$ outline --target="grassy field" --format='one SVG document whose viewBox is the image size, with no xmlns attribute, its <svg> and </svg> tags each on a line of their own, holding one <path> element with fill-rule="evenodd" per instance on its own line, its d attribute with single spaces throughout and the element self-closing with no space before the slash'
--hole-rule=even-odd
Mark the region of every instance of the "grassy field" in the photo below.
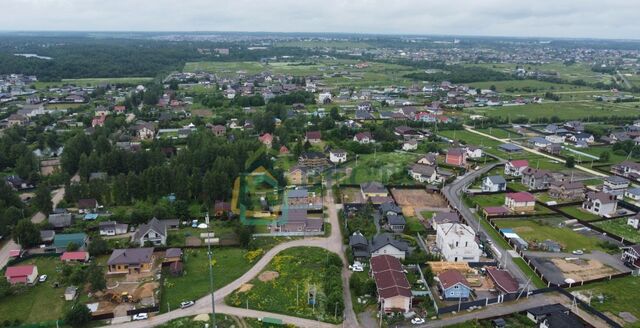
<svg viewBox="0 0 640 328">
<path fill-rule="evenodd" d="M 250 281 L 247 291 L 236 291 L 227 298 L 227 303 L 233 306 L 244 308 L 248 303 L 248 308 L 283 314 L 335 323 L 340 322 L 342 318 L 334 319 L 333 314 L 326 311 L 326 296 L 322 290 L 327 278 L 326 274 L 327 266 L 330 257 L 338 256 L 320 248 L 298 247 L 286 250 L 278 254 L 268 265 L 263 272 L 277 272 L 278 276 L 271 279 L 257 277 Z M 315 287 L 317 294 L 317 302 L 315 308 L 307 303 L 308 292 Z M 341 285 L 341 277 L 337 275 L 328 278 L 335 279 L 334 284 Z M 331 259 L 331 263 L 339 262 L 339 259 Z"/>
<path fill-rule="evenodd" d="M 572 251 L 577 249 L 581 249 L 586 251 L 597 250 L 607 251 L 598 245 L 600 241 L 596 238 L 591 238 L 580 234 L 567 227 L 559 227 L 558 224 L 567 219 L 560 217 L 552 217 L 554 218 L 524 219 L 515 219 L 493 220 L 501 228 L 510 228 L 521 237 L 530 243 L 541 242 L 549 239 L 557 242 L 563 246 L 563 251 Z"/>
<path fill-rule="evenodd" d="M 408 166 L 418 160 L 419 154 L 401 153 L 379 153 L 377 154 L 368 154 L 359 156 L 357 163 L 354 161 L 349 164 L 352 168 L 352 174 L 347 180 L 348 183 L 355 184 L 372 181 L 378 181 L 383 183 L 387 183 L 391 181 L 392 175 L 396 174 L 401 175 L 401 182 L 410 183 L 414 183 L 406 172 Z"/>
<path fill-rule="evenodd" d="M 412 235 L 414 235 L 417 233 L 422 233 L 426 231 L 426 230 L 421 221 L 416 217 L 412 216 L 407 216 L 409 217 L 405 217 L 406 219 L 405 233 Z"/>
<path fill-rule="evenodd" d="M 627 218 L 621 218 L 619 219 L 597 222 L 593 224 L 611 233 L 624 238 L 635 243 L 640 242 L 640 232 L 631 226 L 627 224 Z"/>
<path fill-rule="evenodd" d="M 640 280 L 638 277 L 628 276 L 627 277 L 619 278 L 608 281 L 600 282 L 573 289 L 585 292 L 592 292 L 594 297 L 590 305 L 609 316 L 613 315 L 617 316 L 621 312 L 629 312 L 640 319 L 640 307 L 637 306 L 637 291 L 640 290 Z M 604 295 L 604 300 L 601 304 L 595 297 L 599 295 Z M 640 326 L 637 322 L 636 324 L 628 324 L 624 327 L 638 327 Z"/>
<path fill-rule="evenodd" d="M 578 63 L 571 65 L 566 65 L 561 62 L 553 62 L 536 65 L 534 64 L 527 64 L 523 67 L 528 71 L 557 72 L 560 78 L 570 81 L 581 80 L 591 83 L 600 82 L 607 83 L 611 83 L 611 75 L 594 72 L 591 69 L 590 65 L 586 63 Z M 504 64 L 472 64 L 470 65 L 484 67 L 507 73 L 512 73 L 515 69 L 517 65 L 512 63 L 506 63 Z"/>
<path fill-rule="evenodd" d="M 585 91 L 594 90 L 588 87 L 571 85 L 535 80 L 507 80 L 505 81 L 496 81 L 478 82 L 470 83 L 469 86 L 472 89 L 488 89 L 492 86 L 496 86 L 496 91 L 503 93 L 507 92 L 506 89 L 514 89 L 513 94 L 528 94 L 527 89 L 534 93 L 538 93 L 543 94 L 548 91 L 551 91 L 555 93 L 566 92 Z"/>
<path fill-rule="evenodd" d="M 53 288 L 52 283 L 60 280 L 60 274 L 56 269 L 63 266 L 58 257 L 38 257 L 20 263 L 20 265 L 33 264 L 37 266 L 39 275 L 45 274 L 48 275 L 48 280 L 44 283 L 38 283 L 34 286 L 30 287 L 24 287 L 24 290 L 15 295 L 5 297 L 0 300 L 0 318 L 3 320 L 19 320 L 23 323 L 33 323 L 54 320 L 61 318 L 64 312 L 65 307 L 71 304 L 71 302 L 65 302 L 63 296 L 65 287 Z"/>
<path fill-rule="evenodd" d="M 562 207 L 561 206 L 560 211 L 568 214 L 585 221 L 592 221 L 597 220 L 602 218 L 599 216 L 586 211 L 581 208 L 577 206 L 568 206 L 566 207 Z"/>
<path fill-rule="evenodd" d="M 160 306 L 162 312 L 166 312 L 168 304 L 174 309 L 178 307 L 180 302 L 187 300 L 194 300 L 203 296 L 209 292 L 209 269 L 207 264 L 208 260 L 206 249 L 189 249 L 185 250 L 184 275 L 180 277 L 173 277 L 167 273 L 162 289 Z M 213 251 L 214 288 L 217 289 L 228 284 L 239 277 L 246 272 L 259 257 L 254 258 L 253 261 L 249 261 L 247 251 L 239 248 L 215 248 Z M 256 254 L 262 255 L 261 252 Z"/>
<path fill-rule="evenodd" d="M 492 117 L 499 117 L 513 120 L 520 117 L 525 117 L 529 119 L 531 123 L 537 123 L 537 119 L 548 118 L 555 116 L 562 120 L 583 120 L 588 121 L 592 118 L 607 116 L 619 116 L 628 117 L 640 115 L 640 106 L 636 103 L 607 103 L 583 100 L 581 101 L 546 102 L 541 104 L 530 104 L 518 106 L 503 106 L 497 107 L 471 108 L 464 111 L 470 114 L 477 114 Z"/>
<path fill-rule="evenodd" d="M 37 89 L 46 88 L 65 85 L 66 84 L 70 84 L 78 86 L 95 86 L 106 83 L 115 84 L 143 84 L 151 81 L 154 79 L 151 77 L 127 77 L 123 78 L 95 78 L 73 79 L 63 79 L 59 82 L 36 82 L 35 85 Z"/>
</svg>

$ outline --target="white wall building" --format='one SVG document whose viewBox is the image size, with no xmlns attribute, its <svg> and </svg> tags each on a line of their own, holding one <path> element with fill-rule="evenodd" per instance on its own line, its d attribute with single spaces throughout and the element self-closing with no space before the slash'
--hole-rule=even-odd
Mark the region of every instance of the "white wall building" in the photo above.
<svg viewBox="0 0 640 328">
<path fill-rule="evenodd" d="M 482 252 L 475 240 L 475 233 L 472 228 L 466 225 L 458 223 L 445 223 L 437 226 L 437 230 L 436 243 L 445 261 L 456 262 L 478 262 Z"/>
</svg>

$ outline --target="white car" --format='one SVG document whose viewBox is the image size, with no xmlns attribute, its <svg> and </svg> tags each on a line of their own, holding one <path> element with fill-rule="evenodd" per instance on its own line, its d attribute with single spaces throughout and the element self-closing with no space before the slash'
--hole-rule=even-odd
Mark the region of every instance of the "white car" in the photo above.
<svg viewBox="0 0 640 328">
<path fill-rule="evenodd" d="M 144 320 L 148 319 L 148 313 L 140 313 L 132 316 L 132 320 L 135 321 Z"/>
<path fill-rule="evenodd" d="M 575 250 L 571 252 L 573 253 L 571 254 L 576 255 L 582 255 L 585 253 L 581 250 Z"/>
<path fill-rule="evenodd" d="M 46 281 L 48 277 L 46 274 L 44 275 L 40 275 L 39 280 L 38 278 L 39 283 L 40 281 L 41 283 Z"/>
<path fill-rule="evenodd" d="M 422 318 L 416 317 L 411 320 L 412 325 L 413 324 L 416 325 L 420 324 L 424 324 L 425 322 L 426 321 Z"/>
<path fill-rule="evenodd" d="M 364 270 L 364 268 L 360 265 L 351 265 L 350 264 L 349 269 L 355 272 L 363 272 Z"/>
<path fill-rule="evenodd" d="M 184 301 L 180 303 L 180 308 L 183 309 L 190 307 L 194 305 L 195 305 L 195 301 Z"/>
</svg>

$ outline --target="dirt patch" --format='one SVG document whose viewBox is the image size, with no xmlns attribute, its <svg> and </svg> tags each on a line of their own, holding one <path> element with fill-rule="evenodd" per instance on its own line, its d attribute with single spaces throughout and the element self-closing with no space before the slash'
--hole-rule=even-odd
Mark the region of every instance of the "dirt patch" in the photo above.
<svg viewBox="0 0 640 328">
<path fill-rule="evenodd" d="M 447 202 L 440 194 L 434 193 L 429 193 L 423 189 L 400 189 L 392 188 L 391 193 L 398 204 L 402 209 L 405 216 L 415 216 L 415 209 L 422 208 L 442 208 L 447 207 Z"/>
<path fill-rule="evenodd" d="M 159 286 L 160 285 L 156 282 L 150 282 L 152 283 L 147 283 L 142 285 L 137 288 L 136 289 L 132 294 L 133 298 L 138 300 L 144 298 L 153 297 L 154 293 L 154 289 L 155 291 Z"/>
<path fill-rule="evenodd" d="M 555 258 L 550 261 L 561 270 L 565 277 L 577 281 L 590 280 L 608 276 L 619 272 L 614 269 L 605 265 L 599 261 L 591 259 L 588 260 L 584 259 L 569 261 L 559 258 Z"/>
<path fill-rule="evenodd" d="M 258 279 L 263 282 L 267 282 L 275 279 L 279 277 L 279 273 L 274 271 L 265 271 L 258 276 Z"/>
<path fill-rule="evenodd" d="M 194 236 L 191 236 L 187 237 L 185 242 L 186 244 L 186 246 L 199 246 L 202 244 L 202 240 L 199 238 Z"/>
<path fill-rule="evenodd" d="M 253 287 L 253 285 L 251 284 L 246 283 L 246 284 L 241 285 L 237 292 L 241 293 L 246 292 L 252 289 Z"/>
</svg>

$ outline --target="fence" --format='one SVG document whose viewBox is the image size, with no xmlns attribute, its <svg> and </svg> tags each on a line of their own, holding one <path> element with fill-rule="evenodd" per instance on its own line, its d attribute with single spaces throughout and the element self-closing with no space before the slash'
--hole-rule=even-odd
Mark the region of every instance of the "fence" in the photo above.
<svg viewBox="0 0 640 328">
<path fill-rule="evenodd" d="M 293 232 L 282 232 L 264 233 L 260 233 L 254 234 L 251 236 L 256 237 L 278 237 L 297 236 L 303 236 L 301 237 L 310 236 L 323 236 L 325 232 L 321 231 L 315 232 L 309 232 L 295 231 Z"/>
<path fill-rule="evenodd" d="M 133 315 L 143 313 L 157 312 L 159 311 L 159 307 L 157 304 L 156 306 L 129 310 L 127 311 L 127 315 Z"/>
<path fill-rule="evenodd" d="M 91 320 L 94 321 L 110 319 L 114 318 L 115 316 L 113 312 L 108 312 L 110 313 L 105 313 L 96 315 L 92 315 Z"/>
<path fill-rule="evenodd" d="M 25 324 L 19 325 L 21 324 L 13 325 L 14 326 L 9 325 L 8 327 L 15 328 L 44 328 L 55 327 L 64 326 L 64 321 L 62 320 L 51 320 L 53 321 L 48 321 L 36 323 Z"/>
<path fill-rule="evenodd" d="M 569 292 L 563 289 L 559 288 L 556 290 L 561 294 L 572 300 L 575 300 L 578 306 L 587 312 L 601 319 L 606 322 L 610 326 L 616 328 L 621 328 L 622 326 L 602 313 L 576 297 Z"/>
</svg>

